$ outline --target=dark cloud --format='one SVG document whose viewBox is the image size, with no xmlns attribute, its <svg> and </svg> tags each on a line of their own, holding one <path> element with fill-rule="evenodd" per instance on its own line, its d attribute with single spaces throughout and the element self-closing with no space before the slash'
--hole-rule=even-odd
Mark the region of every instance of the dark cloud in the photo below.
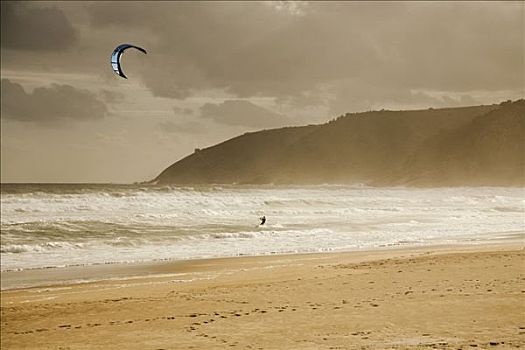
<svg viewBox="0 0 525 350">
<path fill-rule="evenodd" d="M 76 32 L 72 25 L 60 9 L 53 7 L 39 7 L 29 3 L 21 2 L 1 1 L 1 47 L 12 49 L 42 51 L 51 51 L 64 49 L 71 46 L 76 40 Z"/>
<path fill-rule="evenodd" d="M 89 9 L 92 24 L 98 28 L 140 30 L 151 34 L 149 64 L 142 66 L 141 75 L 146 85 L 156 96 L 183 99 L 196 94 L 205 89 L 222 89 L 236 97 L 245 98 L 256 96 L 277 97 L 303 104 L 304 97 L 317 95 L 329 84 L 335 97 L 340 93 L 339 82 L 350 80 L 383 90 L 386 85 L 394 95 L 399 88 L 407 93 L 412 89 L 462 92 L 498 89 L 523 89 L 523 3 L 477 3 L 327 2 L 313 2 L 298 10 L 293 7 L 261 3 L 167 2 L 144 7 L 137 3 L 122 5 L 118 3 L 94 3 Z"/>
<path fill-rule="evenodd" d="M 77 89 L 69 85 L 62 85 L 54 84 L 48 87 L 39 87 L 34 89 L 31 93 L 27 93 L 20 84 L 12 82 L 7 79 L 1 79 L 1 97 L 2 117 L 22 121 L 40 123 L 46 123 L 70 120 L 93 120 L 102 118 L 108 114 L 105 104 L 96 98 L 96 95 L 86 90 Z"/>
<path fill-rule="evenodd" d="M 258 128 L 283 126 L 290 122 L 289 120 L 283 116 L 270 111 L 262 107 L 256 105 L 248 101 L 242 100 L 228 100 L 220 104 L 205 103 L 200 109 L 201 117 L 211 119 L 219 123 L 228 125 L 254 127 Z"/>
</svg>

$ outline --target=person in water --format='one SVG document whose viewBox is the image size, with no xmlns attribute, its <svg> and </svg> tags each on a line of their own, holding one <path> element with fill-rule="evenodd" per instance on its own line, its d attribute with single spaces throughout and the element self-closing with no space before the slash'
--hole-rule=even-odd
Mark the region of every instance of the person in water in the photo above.
<svg viewBox="0 0 525 350">
<path fill-rule="evenodd" d="M 261 226 L 265 224 L 266 220 L 266 217 L 264 216 L 260 218 L 261 222 L 260 224 Z"/>
</svg>

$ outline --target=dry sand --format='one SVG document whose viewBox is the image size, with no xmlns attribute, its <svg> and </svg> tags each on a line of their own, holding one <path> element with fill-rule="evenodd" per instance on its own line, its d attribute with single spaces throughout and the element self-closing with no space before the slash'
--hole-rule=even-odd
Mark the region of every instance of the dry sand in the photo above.
<svg viewBox="0 0 525 350">
<path fill-rule="evenodd" d="M 404 250 L 221 259 L 159 264 L 150 273 L 166 275 L 63 286 L 33 288 L 1 292 L 1 349 L 432 349 L 503 349 L 525 347 L 525 256 L 522 245 L 467 248 L 427 248 Z"/>
</svg>

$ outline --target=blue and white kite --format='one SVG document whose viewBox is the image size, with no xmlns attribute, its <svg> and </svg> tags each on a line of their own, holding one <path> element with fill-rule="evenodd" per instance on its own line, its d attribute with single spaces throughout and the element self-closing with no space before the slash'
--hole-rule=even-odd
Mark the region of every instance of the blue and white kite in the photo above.
<svg viewBox="0 0 525 350">
<path fill-rule="evenodd" d="M 118 75 L 126 79 L 128 79 L 127 78 L 123 72 L 121 66 L 120 62 L 120 58 L 123 52 L 129 48 L 133 48 L 138 50 L 144 53 L 145 54 L 147 53 L 145 49 L 129 44 L 122 44 L 118 46 L 117 46 L 113 52 L 111 56 L 111 63 L 113 71 Z"/>
</svg>

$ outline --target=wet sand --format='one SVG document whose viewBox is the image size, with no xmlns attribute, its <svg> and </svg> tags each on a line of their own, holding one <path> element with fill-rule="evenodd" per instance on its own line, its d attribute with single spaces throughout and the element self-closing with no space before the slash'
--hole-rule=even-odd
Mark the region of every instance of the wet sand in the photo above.
<svg viewBox="0 0 525 350">
<path fill-rule="evenodd" d="M 9 290 L 1 292 L 1 349 L 432 349 L 508 349 L 525 347 L 525 255 L 522 243 L 488 246 L 444 247 L 340 253 L 218 259 L 156 264 L 141 268 L 150 275 L 78 284 Z"/>
</svg>

